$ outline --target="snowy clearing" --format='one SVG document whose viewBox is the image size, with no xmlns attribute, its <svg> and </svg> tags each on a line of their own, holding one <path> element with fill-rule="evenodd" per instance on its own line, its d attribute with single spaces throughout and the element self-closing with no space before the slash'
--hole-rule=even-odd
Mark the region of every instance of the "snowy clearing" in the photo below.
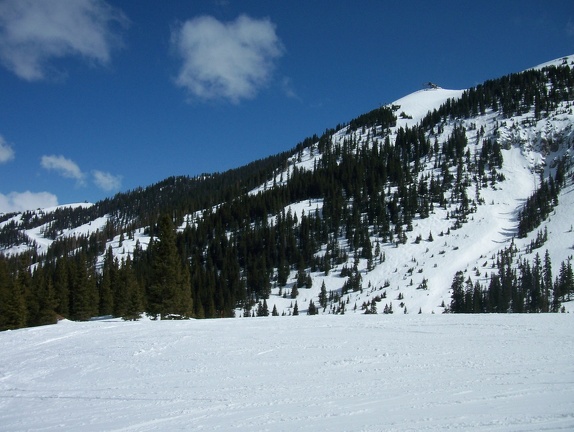
<svg viewBox="0 0 574 432">
<path fill-rule="evenodd" d="M 128 323 L 113 321 L 75 323 L 66 321 L 57 325 L 0 333 L 0 430 L 5 431 L 40 430 L 125 431 L 188 430 L 230 431 L 234 430 L 283 431 L 420 431 L 465 430 L 501 431 L 574 430 L 574 337 L 571 314 L 515 315 L 354 315 L 212 320 L 168 322 L 143 321 Z"/>
</svg>

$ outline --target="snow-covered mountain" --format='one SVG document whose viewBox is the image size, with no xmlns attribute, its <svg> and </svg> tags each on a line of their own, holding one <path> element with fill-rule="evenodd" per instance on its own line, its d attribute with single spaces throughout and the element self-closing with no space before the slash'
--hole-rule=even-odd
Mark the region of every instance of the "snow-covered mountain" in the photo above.
<svg viewBox="0 0 574 432">
<path fill-rule="evenodd" d="M 479 304 L 473 312 L 486 311 L 489 285 L 512 311 L 539 311 L 553 307 L 534 297 L 560 298 L 565 311 L 572 312 L 572 291 L 547 293 L 550 285 L 573 284 L 566 271 L 574 251 L 574 72 L 574 55 L 535 67 L 541 74 L 515 74 L 470 90 L 423 89 L 302 143 L 291 151 L 223 175 L 175 178 L 95 204 L 80 204 L 0 216 L 0 324 L 9 329 L 48 322 L 63 310 L 81 320 L 94 311 L 124 310 L 114 315 L 135 318 L 143 308 L 139 295 L 148 295 L 146 311 L 163 315 L 161 284 L 192 287 L 194 316 L 220 316 L 225 300 L 237 319 L 164 321 L 143 316 L 136 323 L 109 316 L 81 323 L 63 319 L 56 325 L 0 331 L 0 430 L 81 430 L 85 431 L 228 430 L 432 431 L 445 430 L 511 431 L 568 430 L 574 429 L 571 314 L 444 314 L 456 300 L 457 280 L 467 285 L 463 294 Z M 327 295 L 325 307 L 315 307 L 319 316 L 246 318 L 262 312 L 263 305 L 281 315 L 304 314 Z M 484 298 L 472 297 L 474 286 Z"/>
<path fill-rule="evenodd" d="M 532 261 L 547 250 L 557 276 L 559 263 L 569 262 L 574 250 L 574 233 L 571 213 L 574 208 L 574 186 L 571 167 L 574 163 L 574 96 L 563 95 L 551 108 L 538 107 L 538 96 L 534 95 L 530 104 L 525 100 L 516 108 L 500 106 L 496 109 L 483 106 L 467 115 L 440 114 L 441 109 L 465 98 L 471 101 L 473 93 L 465 90 L 449 90 L 434 86 L 403 97 L 383 108 L 392 111 L 396 120 L 391 124 L 363 121 L 361 126 L 353 128 L 353 122 L 296 148 L 266 179 L 244 195 L 251 197 L 263 196 L 268 191 L 288 186 L 296 174 L 318 170 L 326 157 L 342 148 L 353 148 L 357 154 L 363 149 L 382 148 L 387 143 L 394 147 L 404 130 L 417 129 L 434 110 L 438 121 L 420 128 L 431 147 L 430 152 L 405 164 L 408 171 L 417 164 L 415 184 L 420 180 L 439 179 L 447 171 L 454 178 L 462 175 L 465 195 L 471 203 L 465 218 L 458 217 L 460 198 L 452 188 L 444 195 L 444 205 L 434 205 L 426 217 L 416 215 L 393 241 L 368 225 L 369 242 L 378 253 L 370 260 L 359 255 L 342 233 L 330 233 L 339 248 L 347 253 L 346 260 L 337 262 L 329 272 L 311 267 L 305 269 L 313 284 L 310 288 L 299 289 L 299 295 L 290 298 L 299 273 L 292 264 L 286 283 L 281 285 L 276 282 L 278 268 L 272 270 L 270 295 L 265 299 L 268 310 L 275 308 L 279 314 L 292 315 L 296 302 L 299 312 L 305 312 L 311 302 L 318 302 L 322 287 L 331 295 L 329 307 L 319 308 L 319 313 L 356 313 L 364 313 L 374 302 L 380 314 L 384 308 L 403 313 L 442 313 L 451 303 L 451 284 L 456 273 L 487 286 L 496 268 L 499 252 L 511 246 L 516 249 L 515 262 Z M 133 257 L 136 246 L 145 251 L 153 235 L 152 226 L 135 223 L 118 208 L 110 213 L 85 216 L 83 223 L 56 229 L 54 218 L 47 218 L 45 223 L 31 224 L 59 208 L 3 216 L 0 223 L 3 235 L 2 253 L 9 257 L 33 250 L 40 263 L 55 242 L 105 231 L 112 233 L 101 247 L 97 268 L 102 268 L 106 250 L 119 260 Z M 542 180 L 555 176 L 559 162 L 567 169 L 566 179 L 550 215 L 535 230 L 518 239 L 518 216 L 526 201 L 540 186 Z M 306 216 L 323 217 L 325 197 L 315 195 L 289 202 L 282 210 L 267 214 L 267 225 L 275 226 L 281 213 L 296 216 L 299 222 Z M 503 163 L 490 174 L 496 180 L 477 180 L 476 168 L 486 142 L 497 142 Z M 463 131 L 466 144 L 458 159 L 465 161 L 459 173 L 455 164 L 444 169 L 444 149 L 457 131 Z M 221 202 L 207 209 L 199 209 L 180 218 L 178 232 L 183 233 L 188 227 L 195 227 L 207 215 L 216 214 L 223 207 Z M 533 68 L 537 70 L 552 67 L 574 67 L 574 56 L 567 56 Z M 352 267 L 360 276 L 360 289 L 344 290 L 350 276 L 343 272 Z M 324 241 L 314 253 L 317 260 L 326 255 L 330 246 Z M 389 183 L 385 189 L 387 200 L 399 191 L 400 185 Z M 533 241 L 543 232 L 547 238 L 542 247 L 532 248 Z M 236 316 L 246 314 L 242 304 L 235 311 Z M 545 89 L 551 93 L 554 85 L 551 81 Z M 91 208 L 86 204 L 71 208 Z M 233 238 L 234 232 L 230 230 L 227 237 Z"/>
</svg>

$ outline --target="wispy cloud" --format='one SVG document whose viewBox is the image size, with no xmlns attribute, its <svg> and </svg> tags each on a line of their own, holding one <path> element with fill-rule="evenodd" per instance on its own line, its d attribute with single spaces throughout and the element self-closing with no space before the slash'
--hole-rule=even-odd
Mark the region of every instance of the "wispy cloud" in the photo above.
<svg viewBox="0 0 574 432">
<path fill-rule="evenodd" d="M 100 171 L 95 169 L 92 173 L 95 184 L 101 189 L 105 191 L 112 191 L 121 189 L 122 176 L 118 175 L 113 175 L 107 172 Z"/>
<path fill-rule="evenodd" d="M 51 60 L 68 56 L 78 56 L 103 65 L 108 64 L 113 50 L 123 46 L 118 29 L 126 27 L 129 21 L 120 10 L 111 6 L 103 0 L 5 0 L 0 3 L 0 59 L 4 66 L 21 78 L 30 81 L 45 79 L 49 75 L 54 74 L 54 68 L 50 64 Z"/>
<path fill-rule="evenodd" d="M 0 193 L 0 213 L 6 213 L 23 211 L 56 206 L 58 205 L 58 200 L 56 196 L 48 192 L 40 192 L 36 193 L 28 191 L 24 192 L 12 192 L 6 195 Z"/>
<path fill-rule="evenodd" d="M 41 157 L 41 167 L 49 171 L 53 171 L 65 178 L 76 180 L 78 186 L 86 186 L 86 179 L 88 175 L 84 173 L 76 162 L 61 155 L 45 155 Z M 99 188 L 105 191 L 112 191 L 121 189 L 122 176 L 99 170 L 91 170 L 91 176 L 94 184 Z"/>
<path fill-rule="evenodd" d="M 81 170 L 75 162 L 60 155 L 60 156 L 51 155 L 49 156 L 42 156 L 41 161 L 41 166 L 45 169 L 51 171 L 55 171 L 63 177 L 77 180 L 80 185 L 84 183 L 85 174 Z"/>
<path fill-rule="evenodd" d="M 176 84 L 188 90 L 192 98 L 207 100 L 225 99 L 237 104 L 242 99 L 254 98 L 259 89 L 269 81 L 274 65 L 274 60 L 283 54 L 283 46 L 275 31 L 275 25 L 268 19 L 255 19 L 241 14 L 235 21 L 223 23 L 210 16 L 201 16 L 185 22 L 172 31 L 172 47 L 183 62 L 176 79 Z"/>
<path fill-rule="evenodd" d="M 288 77 L 284 77 L 281 81 L 281 87 L 284 93 L 288 98 L 295 99 L 301 101 L 301 99 L 294 89 L 292 81 L 292 79 Z"/>
<path fill-rule="evenodd" d="M 0 135 L 0 163 L 5 163 L 13 159 L 14 159 L 14 151 L 10 145 L 6 142 L 4 138 Z"/>
</svg>

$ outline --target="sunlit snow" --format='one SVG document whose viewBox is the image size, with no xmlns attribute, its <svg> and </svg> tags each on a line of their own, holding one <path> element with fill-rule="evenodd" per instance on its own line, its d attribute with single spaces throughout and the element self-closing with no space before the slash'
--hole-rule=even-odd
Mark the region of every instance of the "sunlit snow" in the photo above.
<svg viewBox="0 0 574 432">
<path fill-rule="evenodd" d="M 308 431 L 525 431 L 574 430 L 574 338 L 572 314 L 502 315 L 425 315 L 355 315 L 217 320 L 62 323 L 50 326 L 0 333 L 0 430 L 5 431 Z"/>
</svg>

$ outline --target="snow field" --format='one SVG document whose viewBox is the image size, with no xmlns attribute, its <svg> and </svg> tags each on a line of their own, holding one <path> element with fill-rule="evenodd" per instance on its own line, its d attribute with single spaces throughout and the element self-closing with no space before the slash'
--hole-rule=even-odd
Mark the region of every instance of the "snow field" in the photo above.
<svg viewBox="0 0 574 432">
<path fill-rule="evenodd" d="M 202 430 L 217 431 L 249 430 L 258 431 L 437 431 L 450 430 L 509 431 L 568 430 L 574 429 L 574 337 L 571 314 L 509 315 L 424 315 L 316 316 L 304 319 L 280 318 L 154 322 L 63 322 L 57 325 L 0 333 L 0 430 L 5 431 L 52 431 L 59 430 L 110 431 Z"/>
</svg>

